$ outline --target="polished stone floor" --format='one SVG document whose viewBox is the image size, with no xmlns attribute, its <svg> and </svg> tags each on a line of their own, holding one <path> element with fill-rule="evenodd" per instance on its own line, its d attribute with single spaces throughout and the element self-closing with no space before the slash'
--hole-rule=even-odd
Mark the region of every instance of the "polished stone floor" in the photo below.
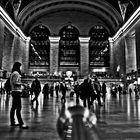
<svg viewBox="0 0 140 140">
<path fill-rule="evenodd" d="M 56 125 L 59 114 L 59 110 L 60 110 L 62 106 L 60 98 L 57 99 L 55 96 L 48 99 L 44 99 L 42 93 L 40 93 L 39 100 L 39 105 L 40 106 L 36 107 L 35 103 L 34 106 L 31 106 L 30 101 L 31 97 L 27 98 L 22 98 L 22 112 L 23 118 L 25 122 L 29 127 L 29 129 L 25 130 L 26 129 L 21 129 L 18 127 L 10 127 L 9 118 L 9 114 L 11 106 L 11 96 L 7 97 L 5 94 L 1 95 L 0 96 L 0 140 L 60 140 L 59 136 L 57 132 Z M 97 121 L 94 132 L 98 136 L 99 140 L 139 140 L 140 138 L 140 99 L 136 99 L 134 94 L 131 95 L 127 94 L 121 95 L 117 95 L 117 97 L 112 97 L 110 93 L 108 91 L 105 105 L 100 107 L 99 107 L 95 101 L 94 104 L 91 108 L 90 111 L 95 113 L 96 117 L 97 117 Z M 71 99 L 67 96 L 67 103 Z M 75 103 L 75 98 L 73 98 L 73 99 Z M 79 103 L 82 104 L 82 101 Z"/>
</svg>

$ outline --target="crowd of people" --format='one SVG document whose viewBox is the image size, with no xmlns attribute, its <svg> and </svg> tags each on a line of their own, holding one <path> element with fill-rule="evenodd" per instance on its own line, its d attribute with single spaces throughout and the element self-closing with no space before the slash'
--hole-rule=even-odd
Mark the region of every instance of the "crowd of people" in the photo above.
<svg viewBox="0 0 140 140">
<path fill-rule="evenodd" d="M 84 82 L 79 82 L 78 80 L 73 82 L 64 80 L 60 82 L 55 82 L 51 84 L 47 83 L 45 83 L 43 88 L 42 91 L 43 95 L 44 93 L 44 98 L 48 98 L 52 96 L 52 98 L 54 93 L 55 93 L 57 98 L 59 98 L 60 95 L 61 97 L 61 102 L 64 103 L 66 102 L 66 96 L 68 92 L 69 94 L 69 96 L 72 97 L 75 95 L 76 99 L 76 103 L 79 104 L 79 101 L 82 100 L 83 102 L 83 106 L 86 107 L 90 108 L 90 107 L 96 99 L 98 102 L 99 106 L 102 106 L 105 101 L 106 91 L 107 93 L 106 86 L 105 82 L 101 85 L 97 78 L 96 78 L 93 80 L 91 79 L 89 75 L 82 81 Z M 101 102 L 101 98 L 103 99 Z"/>
<path fill-rule="evenodd" d="M 97 102 L 99 106 L 103 106 L 105 103 L 106 96 L 107 90 L 107 86 L 105 82 L 99 82 L 98 78 L 96 77 L 95 77 L 91 79 L 90 75 L 84 78 L 82 82 L 78 80 L 74 81 L 67 81 L 63 79 L 62 81 L 48 82 L 44 83 L 42 88 L 41 82 L 38 75 L 36 75 L 34 80 L 31 83 L 31 85 L 27 84 L 21 82 L 21 71 L 20 67 L 22 66 L 20 62 L 16 62 L 13 66 L 10 78 L 6 81 L 5 85 L 5 89 L 7 89 L 7 94 L 12 96 L 12 105 L 10 113 L 10 118 L 11 126 L 20 126 L 20 128 L 28 129 L 28 126 L 24 125 L 24 122 L 21 115 L 21 109 L 22 107 L 21 98 L 23 95 L 23 87 L 24 87 L 28 90 L 28 94 L 31 95 L 31 105 L 33 106 L 36 101 L 36 103 L 37 107 L 39 105 L 38 98 L 41 92 L 44 96 L 44 99 L 48 99 L 55 96 L 56 98 L 60 98 L 60 102 L 64 103 L 66 102 L 66 98 L 69 92 L 69 97 L 71 98 L 75 97 L 76 101 L 76 104 L 79 104 L 79 102 L 82 102 L 83 106 L 88 108 L 89 110 L 93 105 L 95 100 Z M 120 96 L 123 92 L 123 90 L 122 86 L 118 85 L 117 86 L 113 86 L 111 89 L 111 95 L 116 96 L 118 92 Z M 137 98 L 139 95 L 139 90 L 138 86 L 135 86 L 134 91 Z M 128 92 L 129 92 L 131 96 L 132 92 L 132 88 L 129 88 Z M 15 112 L 18 122 L 17 124 L 15 121 Z M 11 86 L 8 88 L 6 87 Z"/>
</svg>

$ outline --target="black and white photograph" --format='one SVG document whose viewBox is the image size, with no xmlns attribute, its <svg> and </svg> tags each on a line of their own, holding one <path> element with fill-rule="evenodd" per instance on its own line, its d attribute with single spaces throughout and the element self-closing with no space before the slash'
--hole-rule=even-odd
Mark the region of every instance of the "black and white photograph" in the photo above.
<svg viewBox="0 0 140 140">
<path fill-rule="evenodd" d="M 140 140 L 140 43 L 140 0 L 0 0 L 0 140 Z"/>
</svg>

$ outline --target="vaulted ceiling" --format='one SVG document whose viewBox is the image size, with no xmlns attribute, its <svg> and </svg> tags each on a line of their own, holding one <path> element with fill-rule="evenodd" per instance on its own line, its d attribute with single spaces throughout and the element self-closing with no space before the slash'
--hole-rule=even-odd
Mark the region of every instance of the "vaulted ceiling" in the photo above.
<svg viewBox="0 0 140 140">
<path fill-rule="evenodd" d="M 36 24 L 39 19 L 40 21 L 44 18 L 51 15 L 53 13 L 57 13 L 57 14 L 61 12 L 65 13 L 69 12 L 74 13 L 83 13 L 86 15 L 91 15 L 91 16 L 96 18 L 96 19 L 98 23 L 98 20 L 109 30 L 110 36 L 113 36 L 122 25 L 124 22 L 121 15 L 120 8 L 118 2 L 118 0 L 0 0 L 2 6 L 4 7 L 11 17 L 22 30 L 28 35 L 30 31 L 32 28 L 32 26 Z M 139 0 L 120 0 L 121 3 L 125 3 L 127 2 L 128 4 L 126 12 L 126 16 L 125 21 L 129 18 L 134 11 L 135 11 L 139 4 L 138 3 Z M 17 13 L 15 16 L 15 8 Z M 77 14 L 77 18 L 79 17 Z"/>
</svg>

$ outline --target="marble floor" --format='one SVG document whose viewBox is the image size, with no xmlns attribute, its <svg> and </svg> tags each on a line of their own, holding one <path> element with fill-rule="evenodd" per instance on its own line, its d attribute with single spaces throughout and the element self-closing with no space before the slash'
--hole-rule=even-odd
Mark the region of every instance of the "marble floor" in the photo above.
<svg viewBox="0 0 140 140">
<path fill-rule="evenodd" d="M 11 106 L 11 96 L 8 97 L 4 94 L 0 95 L 0 140 L 60 140 L 60 138 L 57 132 L 56 125 L 60 110 L 62 106 L 60 98 L 57 99 L 55 96 L 48 99 L 44 99 L 42 93 L 40 93 L 39 100 L 39 104 L 37 108 L 36 105 L 32 106 L 31 105 L 30 101 L 31 97 L 27 98 L 22 98 L 22 114 L 24 121 L 29 127 L 29 129 L 25 130 L 26 129 L 21 129 L 18 127 L 12 127 L 8 124 L 10 124 L 9 119 L 9 114 Z M 100 107 L 99 107 L 95 101 L 94 104 L 91 108 L 90 111 L 96 114 L 97 122 L 95 126 L 96 131 L 92 130 L 97 134 L 99 140 L 139 140 L 140 138 L 140 99 L 136 99 L 134 94 L 131 95 L 127 94 L 121 95 L 117 95 L 117 97 L 112 97 L 110 93 L 108 92 L 106 97 L 106 101 L 104 105 Z M 71 99 L 67 96 L 67 103 Z M 72 101 L 75 102 L 75 96 Z M 82 106 L 82 101 L 80 103 Z"/>
</svg>

